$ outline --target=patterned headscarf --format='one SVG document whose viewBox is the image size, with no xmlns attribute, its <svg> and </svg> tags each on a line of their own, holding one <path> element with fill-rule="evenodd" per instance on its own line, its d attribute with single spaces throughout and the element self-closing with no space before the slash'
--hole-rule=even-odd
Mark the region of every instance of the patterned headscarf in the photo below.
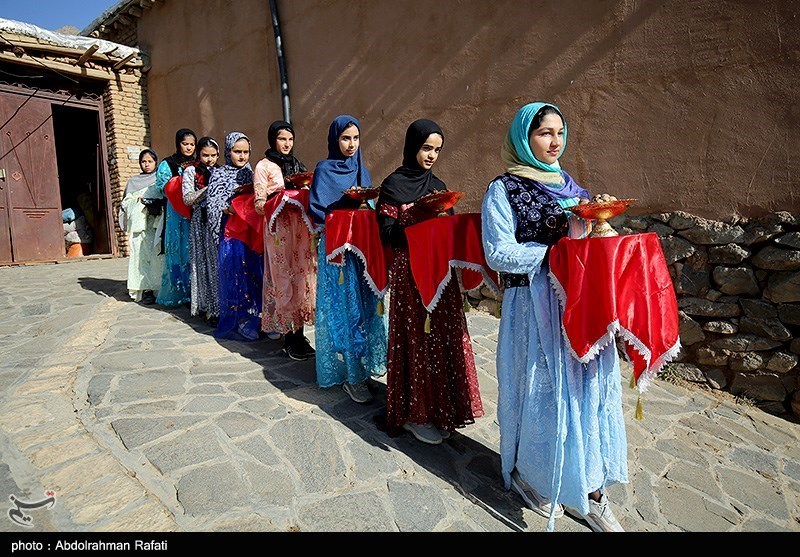
<svg viewBox="0 0 800 557">
<path fill-rule="evenodd" d="M 241 132 L 236 131 L 230 133 L 226 136 L 224 153 L 225 165 L 213 171 L 209 180 L 206 197 L 209 231 L 215 242 L 219 243 L 221 237 L 223 210 L 230 206 L 234 193 L 234 189 L 238 186 L 253 183 L 253 172 L 249 162 L 242 167 L 237 167 L 232 164 L 231 152 L 234 145 L 238 140 L 245 139 L 250 143 L 249 138 Z"/>
<path fill-rule="evenodd" d="M 551 165 L 538 160 L 534 155 L 530 146 L 531 125 L 539 111 L 546 107 L 553 107 L 561 118 L 564 126 L 563 144 L 558 157 L 562 155 L 567 143 L 567 124 L 559 108 L 553 104 L 537 102 L 524 105 L 517 113 L 512 121 L 501 152 L 501 156 L 506 168 L 505 172 L 533 180 L 543 185 L 545 190 L 556 198 L 562 198 L 589 197 L 589 193 L 578 185 L 567 173 L 562 170 L 557 160 Z"/>
<path fill-rule="evenodd" d="M 329 128 L 328 141 L 328 158 L 318 162 L 315 170 L 311 188 L 308 212 L 313 222 L 318 225 L 324 225 L 326 215 L 331 210 L 337 207 L 342 198 L 349 200 L 342 191 L 354 186 L 365 187 L 372 187 L 371 177 L 367 168 L 363 165 L 361 145 L 352 157 L 347 157 L 342 153 L 339 144 L 339 137 L 345 129 L 354 124 L 361 131 L 360 123 L 356 118 L 349 115 L 341 115 L 334 119 Z"/>
</svg>

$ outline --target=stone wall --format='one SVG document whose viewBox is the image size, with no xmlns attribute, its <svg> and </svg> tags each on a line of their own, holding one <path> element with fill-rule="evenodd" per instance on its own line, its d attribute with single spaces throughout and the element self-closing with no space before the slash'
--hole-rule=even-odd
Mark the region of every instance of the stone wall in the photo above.
<svg viewBox="0 0 800 557">
<path fill-rule="evenodd" d="M 682 351 L 670 369 L 684 379 L 706 385 L 747 399 L 766 411 L 778 415 L 800 417 L 800 226 L 800 217 L 782 211 L 761 218 L 728 222 L 713 221 L 679 211 L 640 216 L 623 215 L 609 221 L 620 234 L 652 232 L 659 236 L 678 299 Z M 467 292 L 471 305 L 496 314 L 497 304 L 489 289 Z"/>
</svg>

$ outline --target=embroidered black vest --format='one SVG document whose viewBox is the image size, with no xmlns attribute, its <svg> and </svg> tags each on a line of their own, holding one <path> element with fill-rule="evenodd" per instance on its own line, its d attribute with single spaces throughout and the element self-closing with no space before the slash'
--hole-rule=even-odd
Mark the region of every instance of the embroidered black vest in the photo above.
<svg viewBox="0 0 800 557">
<path fill-rule="evenodd" d="M 517 224 L 515 236 L 518 242 L 534 242 L 550 246 L 568 234 L 568 217 L 559 204 L 545 191 L 539 188 L 537 182 L 511 174 L 506 173 L 498 177 L 503 183 L 507 192 L 512 210 L 516 216 Z M 529 285 L 529 280 L 527 274 L 500 273 L 505 288 L 509 288 Z"/>
</svg>

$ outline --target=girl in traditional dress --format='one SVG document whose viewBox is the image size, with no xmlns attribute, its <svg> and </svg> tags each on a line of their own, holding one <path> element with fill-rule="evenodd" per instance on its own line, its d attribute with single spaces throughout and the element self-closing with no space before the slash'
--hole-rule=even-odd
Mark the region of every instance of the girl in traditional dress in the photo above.
<svg viewBox="0 0 800 557">
<path fill-rule="evenodd" d="M 150 149 L 145 149 L 140 152 L 139 163 L 142 172 L 128 179 L 120 209 L 119 218 L 121 228 L 129 234 L 129 260 L 127 284 L 129 295 L 133 300 L 151 304 L 155 302 L 155 293 L 160 289 L 164 257 L 160 252 L 161 245 L 156 233 L 161 216 L 153 216 L 141 199 L 159 199 L 163 196 L 156 190 L 156 169 L 158 158 L 156 152 Z"/>
<path fill-rule="evenodd" d="M 317 262 L 312 239 L 313 226 L 302 203 L 287 197 L 277 214 L 272 213 L 264 224 L 264 268 L 262 329 L 267 332 L 277 331 L 284 334 L 283 350 L 291 359 L 302 361 L 316 354 L 304 334 L 304 324 L 314 325 Z M 277 197 L 283 195 L 285 177 L 307 171 L 306 167 L 293 155 L 294 139 L 294 130 L 287 121 L 274 121 L 267 130 L 269 148 L 265 153 L 265 158 L 257 163 L 254 173 L 255 208 L 258 213 L 264 214 L 267 200 L 277 201 Z"/>
<path fill-rule="evenodd" d="M 165 258 L 161 286 L 156 302 L 164 306 L 177 306 L 189 304 L 191 298 L 190 275 L 189 242 L 190 225 L 189 220 L 180 214 L 167 201 L 163 234 L 163 243 Z M 170 178 L 181 175 L 186 167 L 194 162 L 194 158 L 197 136 L 192 130 L 185 128 L 178 130 L 175 137 L 176 151 L 162 161 L 157 170 L 156 185 L 160 193 L 164 196 L 164 187 Z"/>
<path fill-rule="evenodd" d="M 261 318 L 263 267 L 262 255 L 252 250 L 244 241 L 230 236 L 225 233 L 227 219 L 234 214 L 232 203 L 235 196 L 243 192 L 253 184 L 253 172 L 249 162 L 251 147 L 249 138 L 243 133 L 236 131 L 228 134 L 225 143 L 225 165 L 214 171 L 208 185 L 207 201 L 209 236 L 218 242 L 218 279 L 219 321 L 214 335 L 218 338 L 253 341 L 259 338 Z"/>
<path fill-rule="evenodd" d="M 563 236 L 580 237 L 587 232 L 582 220 L 568 213 L 568 208 L 589 199 L 589 193 L 560 168 L 558 161 L 567 142 L 567 125 L 557 106 L 538 102 L 523 106 L 513 120 L 502 151 L 506 172 L 490 183 L 482 205 L 482 237 L 488 265 L 500 272 L 505 286 L 496 357 L 501 466 L 505 487 L 515 490 L 532 510 L 549 518 L 548 531 L 553 529 L 555 519 L 563 514 L 563 508 L 586 520 L 594 531 L 623 531 L 609 505 L 606 489 L 612 484 L 628 482 L 626 431 L 622 411 L 619 357 L 614 343 L 608 344 L 591 363 L 582 364 L 572 355 L 562 330 L 560 303 L 548 277 L 548 248 Z"/>
<path fill-rule="evenodd" d="M 386 428 L 391 435 L 402 429 L 409 431 L 420 441 L 438 445 L 456 429 L 474 423 L 474 419 L 484 414 L 480 397 L 476 369 L 458 279 L 452 275 L 431 315 L 429 332 L 424 332 L 427 312 L 413 278 L 404 229 L 408 226 L 434 217 L 438 214 L 414 204 L 420 198 L 435 191 L 446 190 L 446 186 L 432 171 L 444 142 L 443 130 L 434 122 L 424 118 L 412 123 L 406 131 L 402 165 L 383 181 L 377 206 L 378 220 L 382 241 L 393 250 L 394 255 L 391 267 L 388 354 Z"/>
<path fill-rule="evenodd" d="M 211 325 L 215 327 L 218 321 L 219 309 L 216 293 L 217 289 L 210 286 L 218 281 L 217 270 L 218 242 L 212 242 L 208 236 L 206 196 L 208 183 L 213 170 L 218 167 L 219 146 L 212 137 L 202 137 L 197 144 L 197 160 L 186 168 L 182 175 L 182 194 L 184 203 L 191 207 L 189 253 L 190 257 L 191 309 L 191 316 L 201 316 Z"/>
<path fill-rule="evenodd" d="M 326 261 L 325 217 L 334 209 L 356 209 L 360 203 L 343 194 L 343 190 L 356 186 L 369 188 L 372 184 L 370 173 L 363 163 L 360 145 L 360 125 L 357 119 L 347 114 L 335 118 L 329 127 L 328 140 L 328 158 L 317 163 L 310 191 L 309 212 L 312 222 L 319 228 L 317 288 L 315 318 L 316 369 L 319 387 L 329 387 L 340 384 L 354 402 L 367 403 L 374 399 L 366 381 L 372 376 L 382 376 L 386 371 L 387 335 L 386 321 L 377 311 L 379 298 L 370 288 L 364 277 L 364 263 L 349 250 L 343 254 L 344 268 L 331 264 Z"/>
</svg>

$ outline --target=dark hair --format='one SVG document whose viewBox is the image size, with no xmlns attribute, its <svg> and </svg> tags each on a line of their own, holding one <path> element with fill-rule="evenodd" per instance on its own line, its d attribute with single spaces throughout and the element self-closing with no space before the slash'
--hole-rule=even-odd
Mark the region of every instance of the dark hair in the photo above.
<svg viewBox="0 0 800 557">
<path fill-rule="evenodd" d="M 154 150 L 147 148 L 140 152 L 138 160 L 140 165 L 142 161 L 144 156 L 148 154 L 154 159 L 154 162 L 158 163 L 158 158 L 157 154 Z"/>
<path fill-rule="evenodd" d="M 196 147 L 195 154 L 199 161 L 200 152 L 205 148 L 209 146 L 215 148 L 219 154 L 220 149 L 217 142 L 214 138 L 207 136 L 203 136 L 197 143 Z"/>
<path fill-rule="evenodd" d="M 547 105 L 538 110 L 531 123 L 531 125 L 528 131 L 529 135 L 533 130 L 535 130 L 539 128 L 544 117 L 549 114 L 554 114 L 558 115 L 561 119 L 563 124 L 564 122 L 563 115 L 554 107 L 550 105 Z"/>
</svg>

